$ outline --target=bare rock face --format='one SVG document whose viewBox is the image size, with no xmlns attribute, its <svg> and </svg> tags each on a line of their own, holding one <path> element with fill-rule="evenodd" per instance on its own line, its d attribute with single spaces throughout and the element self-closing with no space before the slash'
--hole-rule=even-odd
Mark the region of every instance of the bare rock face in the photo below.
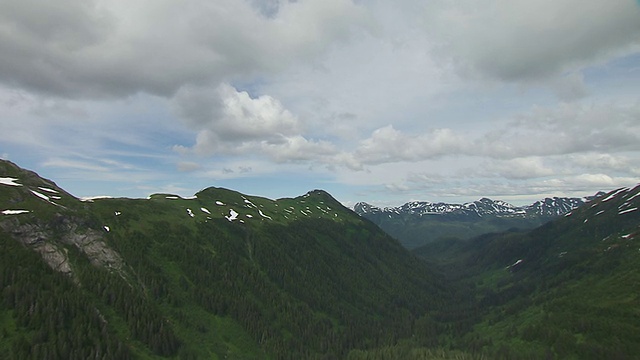
<svg viewBox="0 0 640 360">
<path fill-rule="evenodd" d="M 68 251 L 65 246 L 73 245 L 83 252 L 94 266 L 109 268 L 118 272 L 122 270 L 123 262 L 119 254 L 107 245 L 100 232 L 89 228 L 82 228 L 70 217 L 60 217 L 53 223 L 48 224 L 36 223 L 21 223 L 15 219 L 11 219 L 0 222 L 0 228 L 27 247 L 39 253 L 43 260 L 54 270 L 76 279 L 68 257 Z"/>
<path fill-rule="evenodd" d="M 108 246 L 103 239 L 103 235 L 99 232 L 92 229 L 88 229 L 84 232 L 80 232 L 75 224 L 70 224 L 67 234 L 61 239 L 64 243 L 78 247 L 88 258 L 93 265 L 117 270 L 121 270 L 123 265 L 123 261 L 119 254 Z"/>
</svg>

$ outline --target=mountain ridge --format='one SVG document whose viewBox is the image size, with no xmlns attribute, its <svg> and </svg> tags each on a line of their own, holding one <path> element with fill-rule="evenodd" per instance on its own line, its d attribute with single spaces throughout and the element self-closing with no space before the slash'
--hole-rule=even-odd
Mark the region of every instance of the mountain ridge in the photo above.
<svg viewBox="0 0 640 360">
<path fill-rule="evenodd" d="M 271 199 L 245 195 L 229 189 L 209 187 L 188 198 L 170 194 L 155 194 L 146 199 L 114 198 L 78 199 L 50 181 L 7 161 L 0 161 L 0 325 L 0 358 L 109 359 L 207 358 L 264 359 L 315 359 L 344 358 L 352 350 L 393 343 L 412 334 L 412 329 L 421 328 L 425 339 L 435 344 L 437 336 L 433 314 L 451 295 L 440 274 L 412 254 L 369 221 L 356 215 L 323 190 L 313 190 L 294 198 Z"/>
<path fill-rule="evenodd" d="M 461 204 L 439 202 L 435 203 L 427 201 L 411 201 L 399 206 L 382 208 L 363 202 L 356 203 L 353 208 L 355 212 L 361 216 L 371 214 L 385 214 L 389 216 L 402 215 L 402 214 L 419 216 L 432 215 L 474 215 L 480 217 L 490 215 L 506 217 L 521 217 L 543 215 L 563 215 L 577 207 L 603 194 L 581 198 L 569 197 L 548 197 L 537 201 L 529 205 L 517 206 L 511 204 L 500 200 L 494 200 L 484 197 L 478 200 Z"/>
<path fill-rule="evenodd" d="M 453 204 L 441 202 L 435 203 L 424 201 L 412 201 L 397 207 L 389 207 L 381 208 L 362 202 L 357 203 L 354 207 L 354 211 L 359 215 L 372 221 L 386 232 L 398 240 L 409 249 L 414 249 L 442 238 L 459 238 L 466 239 L 486 233 L 504 231 L 515 228 L 524 229 L 532 229 L 568 212 L 602 195 L 598 194 L 583 198 L 572 198 L 560 197 L 546 198 L 524 206 L 516 206 L 500 200 L 493 200 L 485 197 L 475 201 L 462 204 Z"/>
</svg>

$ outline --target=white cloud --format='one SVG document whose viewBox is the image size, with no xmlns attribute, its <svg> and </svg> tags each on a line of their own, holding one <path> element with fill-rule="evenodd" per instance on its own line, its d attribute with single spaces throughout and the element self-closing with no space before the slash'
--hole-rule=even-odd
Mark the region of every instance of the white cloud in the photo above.
<svg viewBox="0 0 640 360">
<path fill-rule="evenodd" d="M 218 154 L 227 155 L 260 154 L 277 162 L 300 161 L 322 161 L 322 159 L 336 154 L 336 149 L 332 143 L 325 141 L 308 139 L 303 136 L 300 121 L 275 98 L 265 95 L 253 98 L 246 91 L 238 91 L 228 84 L 224 84 L 209 92 L 210 98 L 204 97 L 202 91 L 192 92 L 188 89 L 178 92 L 175 102 L 178 113 L 190 119 L 191 124 L 198 132 L 195 145 L 189 149 L 179 145 L 175 149 L 184 155 L 191 151 L 204 156 Z"/>
<path fill-rule="evenodd" d="M 376 164 L 400 161 L 418 161 L 443 157 L 473 156 L 509 160 L 500 172 L 511 177 L 517 177 L 520 171 L 526 178 L 537 173 L 548 175 L 537 157 L 588 152 L 616 152 L 640 150 L 640 107 L 609 104 L 563 104 L 555 107 L 535 107 L 529 112 L 520 114 L 501 124 L 497 129 L 489 130 L 479 134 L 470 134 L 445 128 L 429 130 L 417 133 L 409 133 L 397 130 L 391 125 L 375 130 L 370 137 L 360 141 L 357 148 L 353 153 L 353 159 L 360 164 Z M 506 167 L 514 167 L 513 171 L 505 172 Z"/>
<path fill-rule="evenodd" d="M 418 135 L 410 135 L 397 130 L 391 125 L 374 130 L 370 137 L 360 142 L 358 148 L 355 152 L 355 158 L 365 164 L 376 164 L 388 162 L 405 161 L 415 161 L 447 155 L 451 155 L 460 154 L 466 151 L 466 141 L 462 136 L 455 134 L 451 129 L 434 129 Z"/>
<path fill-rule="evenodd" d="M 536 107 L 531 111 L 522 115 L 499 130 L 485 134 L 482 138 L 477 140 L 476 145 L 486 155 L 498 158 L 511 158 L 527 156 L 535 156 L 566 154 L 592 151 L 601 152 L 611 152 L 633 150 L 640 150 L 640 107 L 611 104 L 561 104 L 556 107 Z"/>
<path fill-rule="evenodd" d="M 606 153 L 592 153 L 574 154 L 567 159 L 567 162 L 572 163 L 575 167 L 587 169 L 591 171 L 599 171 L 605 173 L 610 173 L 614 172 L 620 174 L 625 174 L 629 175 L 640 176 L 640 167 L 633 159 L 626 155 L 614 155 Z"/>
</svg>

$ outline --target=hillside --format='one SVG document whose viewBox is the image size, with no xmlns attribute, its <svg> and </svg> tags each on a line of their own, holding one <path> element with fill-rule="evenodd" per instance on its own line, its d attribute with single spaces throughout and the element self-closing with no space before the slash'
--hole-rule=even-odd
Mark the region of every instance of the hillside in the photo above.
<svg viewBox="0 0 640 360">
<path fill-rule="evenodd" d="M 121 359 L 137 358 L 226 359 L 261 359 L 342 358 L 351 350 L 391 345 L 420 331 L 422 343 L 437 343 L 432 317 L 451 297 L 441 277 L 373 224 L 345 208 L 324 191 L 316 190 L 299 197 L 275 200 L 248 196 L 227 189 L 207 188 L 188 198 L 159 193 L 146 199 L 104 198 L 81 201 L 49 181 L 6 161 L 0 161 L 0 321 L 0 358 Z"/>
<path fill-rule="evenodd" d="M 389 234 L 400 241 L 405 247 L 412 249 L 425 245 L 443 238 L 467 239 L 487 233 L 505 231 L 512 228 L 527 229 L 532 229 L 568 212 L 596 197 L 588 198 L 568 198 L 556 197 L 543 199 L 530 205 L 518 207 L 503 201 L 484 198 L 473 202 L 462 204 L 436 203 L 417 201 L 410 202 L 398 207 L 392 207 L 380 208 L 363 202 L 357 203 L 354 207 L 354 211 L 363 217 L 373 222 Z"/>
<path fill-rule="evenodd" d="M 560 218 L 532 231 L 489 234 L 466 241 L 439 241 L 413 251 L 432 263 L 439 264 L 448 274 L 450 281 L 460 283 L 478 300 L 473 304 L 480 315 L 475 321 L 474 330 L 461 336 L 459 346 L 473 352 L 479 349 L 503 358 L 635 359 L 640 352 L 639 273 L 640 251 L 640 186 L 631 189 L 625 188 L 616 190 L 580 207 Z"/>
</svg>

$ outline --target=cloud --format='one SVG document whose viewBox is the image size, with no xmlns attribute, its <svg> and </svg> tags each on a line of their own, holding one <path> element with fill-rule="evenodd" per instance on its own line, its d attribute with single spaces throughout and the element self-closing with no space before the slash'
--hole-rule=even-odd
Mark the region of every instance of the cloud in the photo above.
<svg viewBox="0 0 640 360">
<path fill-rule="evenodd" d="M 281 70 L 294 62 L 315 57 L 336 41 L 346 41 L 354 28 L 366 28 L 369 21 L 363 8 L 348 0 L 280 2 L 276 10 L 266 16 L 249 2 L 229 0 L 212 2 L 189 0 L 179 3 L 167 0 L 101 1 L 64 0 L 46 5 L 34 0 L 0 3 L 0 48 L 4 49 L 0 62 L 0 81 L 34 92 L 72 98 L 97 98 L 124 97 L 140 92 L 169 97 L 185 84 L 217 84 L 226 80 Z"/>
<path fill-rule="evenodd" d="M 471 156 L 507 160 L 501 163 L 494 163 L 494 169 L 508 178 L 546 176 L 550 170 L 543 165 L 539 157 L 593 152 L 597 153 L 635 151 L 640 151 L 640 107 L 636 104 L 632 106 L 608 104 L 589 105 L 563 103 L 556 107 L 534 107 L 531 111 L 513 116 L 495 129 L 490 129 L 478 134 L 471 134 L 446 128 L 428 130 L 421 133 L 408 133 L 396 129 L 391 125 L 377 129 L 367 138 L 360 141 L 356 149 L 348 156 L 342 155 L 341 159 L 349 160 L 351 168 L 357 169 L 358 165 L 372 165 L 402 161 L 415 162 L 443 157 Z"/>
<path fill-rule="evenodd" d="M 178 171 L 183 172 L 192 172 L 200 169 L 203 167 L 199 164 L 194 162 L 187 162 L 181 161 L 177 163 L 177 167 Z"/>
<path fill-rule="evenodd" d="M 464 138 L 449 129 L 434 129 L 418 135 L 410 135 L 395 129 L 391 124 L 374 131 L 370 137 L 361 141 L 355 153 L 355 158 L 359 161 L 365 164 L 375 164 L 400 161 L 415 161 L 447 155 L 453 155 L 465 152 L 467 144 Z"/>
<path fill-rule="evenodd" d="M 527 157 L 523 158 L 518 158 L 501 161 L 495 161 L 487 165 L 482 171 L 487 175 L 492 175 L 513 180 L 520 180 L 544 177 L 547 177 L 555 174 L 555 171 L 551 168 L 545 165 L 542 159 L 538 157 Z"/>
<path fill-rule="evenodd" d="M 253 141 L 279 142 L 283 136 L 289 136 L 299 133 L 300 127 L 298 120 L 275 98 L 265 95 L 253 98 L 246 91 L 238 91 L 233 87 L 227 84 L 223 84 L 212 90 L 198 90 L 194 91 L 189 87 L 183 89 L 176 95 L 175 102 L 178 113 L 200 131 L 195 149 L 197 152 L 204 153 L 219 151 L 220 144 Z"/>
<path fill-rule="evenodd" d="M 591 171 L 599 171 L 605 173 L 617 172 L 616 173 L 640 176 L 640 166 L 627 156 L 623 155 L 615 155 L 604 153 L 585 153 L 581 154 L 574 154 L 569 157 L 567 162 L 574 164 L 574 166 L 590 170 Z"/>
<path fill-rule="evenodd" d="M 509 158 L 565 154 L 594 151 L 599 152 L 616 152 L 634 150 L 640 150 L 640 108 L 638 104 L 630 106 L 611 104 L 561 104 L 556 107 L 534 107 L 530 112 L 522 114 L 499 130 L 488 132 L 476 141 L 475 145 L 483 154 L 496 158 Z"/>
<path fill-rule="evenodd" d="M 561 101 L 568 102 L 584 98 L 589 94 L 589 90 L 584 81 L 584 76 L 580 73 L 574 72 L 551 81 L 551 87 Z"/>
<path fill-rule="evenodd" d="M 246 91 L 239 91 L 227 84 L 223 84 L 208 93 L 201 91 L 191 91 L 190 88 L 183 89 L 176 95 L 175 104 L 178 113 L 187 119 L 198 132 L 195 145 L 189 149 L 179 145 L 176 150 L 184 154 L 190 151 L 205 156 L 224 154 L 228 155 L 259 154 L 278 162 L 313 160 L 335 155 L 336 149 L 332 143 L 326 141 L 306 139 L 303 135 L 301 122 L 276 99 L 267 95 L 252 98 Z"/>
<path fill-rule="evenodd" d="M 472 0 L 449 2 L 443 0 L 430 3 L 424 7 L 426 32 L 438 43 L 441 55 L 456 60 L 460 69 L 503 81 L 530 81 L 559 74 L 569 69 L 600 61 L 610 54 L 628 51 L 630 47 L 640 45 L 640 8 L 631 1 L 604 2 L 599 0 L 544 0 L 540 1 L 518 0 L 491 0 L 480 3 Z"/>
</svg>

